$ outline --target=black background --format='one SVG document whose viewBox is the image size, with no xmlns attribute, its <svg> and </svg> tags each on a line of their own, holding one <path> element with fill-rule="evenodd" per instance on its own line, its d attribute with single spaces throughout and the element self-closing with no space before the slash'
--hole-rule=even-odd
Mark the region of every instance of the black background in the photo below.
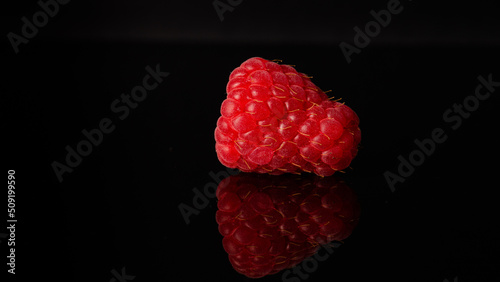
<svg viewBox="0 0 500 282">
<path fill-rule="evenodd" d="M 17 280 L 110 281 L 113 269 L 135 276 L 135 281 L 250 281 L 233 270 L 223 249 L 215 220 L 216 199 L 186 224 L 177 206 L 181 203 L 192 205 L 193 188 L 201 189 L 213 180 L 208 174 L 226 170 L 216 158 L 213 134 L 229 73 L 243 61 L 254 56 L 281 60 L 314 77 L 313 82 L 324 90 L 333 89 L 331 95 L 342 98 L 359 115 L 362 138 L 359 154 L 342 177 L 358 195 L 362 210 L 361 221 L 350 237 L 306 281 L 445 281 L 496 281 L 500 279 L 498 253 L 500 249 L 497 201 L 498 147 L 497 143 L 499 88 L 455 130 L 442 117 L 445 111 L 474 93 L 480 75 L 500 81 L 499 29 L 498 10 L 491 3 L 465 4 L 439 4 L 415 0 L 401 2 L 404 8 L 348 65 L 338 45 L 344 41 L 353 45 L 354 26 L 362 27 L 371 20 L 370 10 L 378 11 L 387 7 L 387 1 L 332 3 L 317 1 L 244 1 L 220 20 L 211 1 L 73 1 L 61 7 L 58 14 L 15 54 L 6 36 L 10 32 L 20 34 L 23 16 L 31 17 L 40 7 L 33 1 L 2 10 L 2 109 L 2 129 L 4 144 L 4 169 L 16 169 L 17 224 L 16 235 Z M 51 167 L 53 161 L 64 162 L 66 145 L 73 147 L 84 138 L 81 131 L 97 128 L 100 120 L 109 117 L 116 127 L 60 184 Z M 404 183 L 398 183 L 393 194 L 384 178 L 385 171 L 397 172 L 398 155 L 406 157 L 416 148 L 413 140 L 429 138 L 434 128 L 442 128 L 448 137 Z M 123 121 L 110 109 L 111 102 L 141 83 L 147 66 L 157 66 L 171 74 Z M 260 279 L 267 281 L 282 281 L 279 274 Z M 6 240 L 2 239 L 2 262 L 7 254 Z"/>
</svg>

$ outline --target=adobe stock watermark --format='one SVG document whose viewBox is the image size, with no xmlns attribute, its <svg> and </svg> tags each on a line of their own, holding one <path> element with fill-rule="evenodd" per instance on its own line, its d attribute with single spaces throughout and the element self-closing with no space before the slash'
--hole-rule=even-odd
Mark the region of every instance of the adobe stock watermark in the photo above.
<svg viewBox="0 0 500 282">
<path fill-rule="evenodd" d="M 216 191 L 220 182 L 231 175 L 235 175 L 240 172 L 236 169 L 226 168 L 226 171 L 221 171 L 216 174 L 212 171 L 208 173 L 210 177 L 215 181 L 209 182 L 203 187 L 203 193 L 196 187 L 192 189 L 194 195 L 191 201 L 192 207 L 185 203 L 181 203 L 177 206 L 186 224 L 190 224 L 190 217 L 193 215 L 198 215 L 200 211 L 204 209 L 209 205 L 210 201 L 216 197 Z"/>
<path fill-rule="evenodd" d="M 13 32 L 9 32 L 7 36 L 16 55 L 19 53 L 19 46 L 22 44 L 26 44 L 38 34 L 40 28 L 45 27 L 49 21 L 50 18 L 54 18 L 59 12 L 60 8 L 60 5 L 65 5 L 71 1 L 69 0 L 41 0 L 37 2 L 37 3 L 41 9 L 37 11 L 32 15 L 31 20 L 26 17 L 22 17 L 21 20 L 23 23 L 20 35 Z"/>
<path fill-rule="evenodd" d="M 324 245 L 312 256 L 305 259 L 290 270 L 290 269 L 284 271 L 282 275 L 282 282 L 300 282 L 309 278 L 310 274 L 314 273 L 319 267 L 319 263 L 327 260 L 333 253 L 335 248 L 336 249 L 343 244 L 339 243 L 341 242 L 335 241 L 328 244 Z M 323 250 L 322 254 L 319 253 Z"/>
<path fill-rule="evenodd" d="M 437 144 L 443 144 L 448 138 L 448 136 L 443 128 L 438 127 L 431 130 L 431 137 L 422 140 L 416 139 L 414 141 L 416 148 L 405 157 L 402 155 L 397 156 L 399 163 L 397 167 L 397 173 L 387 170 L 384 174 L 385 179 L 391 191 L 395 193 L 396 183 L 402 183 L 415 172 L 416 167 L 420 166 L 425 162 L 426 158 L 431 156 L 435 152 Z M 461 127 L 463 120 L 471 117 L 471 114 L 479 108 L 481 102 L 487 100 L 500 84 L 500 81 L 494 81 L 491 72 L 486 78 L 480 75 L 477 78 L 479 82 L 476 87 L 474 94 L 466 96 L 460 104 L 455 103 L 449 108 L 445 110 L 442 116 L 445 123 L 449 124 L 452 130 L 457 130 Z"/>
<path fill-rule="evenodd" d="M 212 3 L 213 6 L 221 22 L 224 20 L 224 13 L 228 11 L 231 12 L 244 1 L 242 0 L 214 0 Z"/>
<path fill-rule="evenodd" d="M 114 269 L 112 270 L 111 271 L 114 277 L 113 277 L 108 281 L 111 282 L 124 282 L 131 281 L 135 279 L 135 276 L 127 274 L 126 271 L 125 267 L 124 266 L 121 270 L 121 273 L 120 273 Z"/>
<path fill-rule="evenodd" d="M 392 18 L 392 15 L 396 15 L 402 12 L 404 8 L 401 4 L 399 0 L 390 0 L 387 4 L 387 9 L 383 9 L 378 12 L 371 10 L 370 13 L 374 20 L 367 22 L 364 27 L 364 31 L 357 26 L 354 27 L 355 34 L 353 40 L 355 46 L 345 42 L 341 42 L 339 46 L 348 64 L 352 62 L 351 56 L 354 54 L 359 54 L 363 48 L 367 47 L 370 43 L 372 39 L 379 35 L 383 27 L 387 27 L 390 23 Z"/>
<path fill-rule="evenodd" d="M 109 134 L 114 131 L 116 127 L 112 119 L 108 117 L 105 117 L 100 120 L 97 127 L 89 130 L 83 129 L 81 132 L 84 138 L 73 147 L 68 145 L 65 148 L 66 152 L 66 156 L 63 162 L 53 161 L 51 166 L 60 183 L 63 181 L 63 174 L 73 172 L 76 167 L 80 165 L 84 157 L 89 156 L 92 152 L 94 147 L 99 146 L 103 141 L 105 134 Z M 144 67 L 147 73 L 142 79 L 142 83 L 132 88 L 129 94 L 122 93 L 119 98 L 113 100 L 110 106 L 111 112 L 116 115 L 115 120 L 122 121 L 128 117 L 131 110 L 137 108 L 140 102 L 142 102 L 146 99 L 149 92 L 155 90 L 169 74 L 168 72 L 162 72 L 158 63 L 154 69 L 149 66 Z"/>
</svg>

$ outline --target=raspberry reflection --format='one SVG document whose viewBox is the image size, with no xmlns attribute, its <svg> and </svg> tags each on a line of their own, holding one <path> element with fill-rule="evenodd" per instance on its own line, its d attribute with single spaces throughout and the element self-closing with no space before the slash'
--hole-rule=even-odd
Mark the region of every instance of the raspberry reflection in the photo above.
<svg viewBox="0 0 500 282">
<path fill-rule="evenodd" d="M 219 231 L 223 236 L 223 246 L 234 269 L 245 276 L 252 278 L 257 278 L 276 273 L 284 269 L 293 267 L 308 257 L 314 255 L 319 249 L 321 245 L 337 240 L 343 240 L 349 236 L 359 220 L 360 208 L 355 193 L 342 181 L 335 177 L 328 177 L 287 175 L 279 176 L 248 174 L 240 174 L 235 176 L 231 176 L 221 181 L 217 190 L 218 208 L 216 219 L 219 226 Z"/>
</svg>

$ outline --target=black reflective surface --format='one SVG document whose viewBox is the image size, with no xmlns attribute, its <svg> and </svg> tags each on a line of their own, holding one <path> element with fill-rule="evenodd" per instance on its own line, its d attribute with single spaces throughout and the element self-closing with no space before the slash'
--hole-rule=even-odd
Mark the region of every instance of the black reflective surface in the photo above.
<svg viewBox="0 0 500 282">
<path fill-rule="evenodd" d="M 298 176 L 291 174 L 277 176 L 269 175 L 241 173 L 224 179 L 217 188 L 218 209 L 215 215 L 219 231 L 223 237 L 222 244 L 234 269 L 238 272 L 250 278 L 261 278 L 268 275 L 281 274 L 282 279 L 287 280 L 296 275 L 303 276 L 302 270 L 310 273 L 316 271 L 319 262 L 326 260 L 329 256 L 320 256 L 318 252 L 322 247 L 326 249 L 348 238 L 358 223 L 361 211 L 357 197 L 345 182 L 337 177 L 313 177 L 309 175 Z"/>
<path fill-rule="evenodd" d="M 350 20 L 351 8 L 346 10 L 346 22 L 334 23 L 310 16 L 302 22 L 310 30 L 320 26 L 316 40 L 288 28 L 288 41 L 278 41 L 279 28 L 264 31 L 237 18 L 247 8 L 253 15 L 264 6 L 245 1 L 221 23 L 209 2 L 205 3 L 216 23 L 207 24 L 207 30 L 217 30 L 225 40 L 190 40 L 154 40 L 154 36 L 144 40 L 131 36 L 120 39 L 109 36 L 126 20 L 117 14 L 109 17 L 112 28 L 102 29 L 105 36 L 85 37 L 85 29 L 91 34 L 99 27 L 84 28 L 82 4 L 76 3 L 51 21 L 15 56 L 7 39 L 2 84 L 3 111 L 4 169 L 16 169 L 16 280 L 84 281 L 148 281 L 252 281 L 234 270 L 224 248 L 216 219 L 217 205 L 216 189 L 220 181 L 237 173 L 223 167 L 217 160 L 213 135 L 229 72 L 248 58 L 256 56 L 283 61 L 312 76 L 316 85 L 346 102 L 359 115 L 362 134 L 359 153 L 345 173 L 338 175 L 357 195 L 363 213 L 350 237 L 319 250 L 320 260 L 301 265 L 300 271 L 265 276 L 259 281 L 454 281 L 498 281 L 499 231 L 497 201 L 497 115 L 500 74 L 498 46 L 493 42 L 495 22 L 490 13 L 473 15 L 460 24 L 456 7 L 434 9 L 421 5 L 398 23 L 397 18 L 348 64 L 338 46 L 341 41 L 352 42 L 353 27 L 369 21 L 369 10 L 385 7 L 387 3 L 352 13 L 357 22 Z M 147 74 L 148 93 L 140 102 L 130 104 L 122 97 L 143 83 Z M 35 11 L 16 9 L 10 17 L 9 29 L 19 31 L 22 17 Z M 94 13 L 101 25 L 107 18 L 95 3 L 83 9 Z M 1 237 L 2 276 L 6 271 L 7 237 Z M 54 161 L 69 166 L 60 183 L 53 167 Z M 262 40 L 235 41 L 230 35 L 246 33 Z M 417 26 L 427 11 L 431 18 L 424 27 Z M 190 30 L 204 30 L 202 16 L 199 24 L 188 26 Z M 86 157 L 66 156 L 79 149 Z M 127 6 L 125 18 L 131 18 L 133 6 Z M 305 11 L 317 11 L 292 1 Z M 185 29 L 170 27 L 182 35 Z M 162 25 L 156 22 L 152 16 L 151 25 Z M 280 10 L 271 4 L 271 11 Z"/>
</svg>

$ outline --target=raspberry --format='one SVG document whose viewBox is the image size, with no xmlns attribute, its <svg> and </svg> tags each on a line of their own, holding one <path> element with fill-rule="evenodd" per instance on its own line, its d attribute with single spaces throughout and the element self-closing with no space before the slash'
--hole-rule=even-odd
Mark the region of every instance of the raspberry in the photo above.
<svg viewBox="0 0 500 282">
<path fill-rule="evenodd" d="M 284 269 L 293 267 L 306 258 L 315 254 L 321 244 L 326 244 L 334 240 L 343 240 L 349 236 L 359 220 L 360 208 L 354 193 L 345 183 L 335 178 L 322 178 L 315 176 L 308 177 L 292 175 L 275 176 L 244 173 L 226 178 L 220 183 L 216 193 L 218 200 L 218 209 L 216 215 L 219 231 L 223 237 L 222 244 L 234 269 L 238 272 L 250 278 L 257 278 L 276 273 Z"/>
<path fill-rule="evenodd" d="M 357 153 L 357 147 L 361 138 L 358 118 L 354 111 L 344 104 L 336 101 L 330 101 L 327 95 L 310 80 L 305 74 L 299 73 L 292 67 L 255 57 L 244 62 L 230 74 L 226 90 L 228 95 L 221 105 L 221 114 L 215 131 L 216 149 L 218 158 L 223 165 L 243 171 L 274 174 L 309 172 L 322 176 L 329 176 L 338 171 L 347 168 Z"/>
</svg>

